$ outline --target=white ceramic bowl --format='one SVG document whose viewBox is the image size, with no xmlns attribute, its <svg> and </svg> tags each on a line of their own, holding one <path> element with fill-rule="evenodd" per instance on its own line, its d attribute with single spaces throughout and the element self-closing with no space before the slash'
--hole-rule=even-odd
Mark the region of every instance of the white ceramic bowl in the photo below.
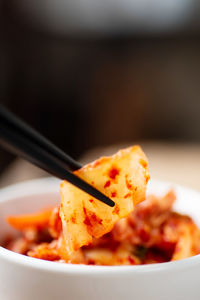
<svg viewBox="0 0 200 300">
<path fill-rule="evenodd" d="M 5 300 L 53 300 L 57 299 L 62 300 L 88 300 L 92 299 L 99 300 L 166 300 L 200 300 L 200 286 L 199 282 L 200 268 L 200 255 L 179 261 L 159 264 L 139 266 L 115 266 L 111 267 L 101 266 L 69 265 L 39 260 L 14 253 L 0 247 L 0 299 Z M 2 237 L 11 230 L 5 221 L 5 217 L 10 214 L 23 213 L 37 210 L 50 204 L 54 204 L 59 201 L 59 181 L 51 179 L 44 179 L 36 180 L 11 186 L 0 191 L 0 237 Z M 177 185 L 158 181 L 151 181 L 149 189 L 149 193 L 162 194 L 173 186 L 177 194 L 178 198 L 175 208 L 180 212 L 187 213 L 193 217 L 197 223 L 200 219 L 200 193 L 194 191 Z"/>
</svg>

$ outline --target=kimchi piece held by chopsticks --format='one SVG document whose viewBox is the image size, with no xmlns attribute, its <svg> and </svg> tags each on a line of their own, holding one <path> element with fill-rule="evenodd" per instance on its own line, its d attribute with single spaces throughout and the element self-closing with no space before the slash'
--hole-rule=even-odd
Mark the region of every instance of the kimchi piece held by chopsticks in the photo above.
<svg viewBox="0 0 200 300">
<path fill-rule="evenodd" d="M 120 219 L 126 216 L 132 212 L 136 204 L 145 199 L 146 187 L 149 179 L 148 162 L 145 155 L 139 146 L 134 146 L 126 149 L 121 150 L 111 157 L 103 157 L 93 162 L 74 172 L 78 176 L 90 184 L 109 197 L 115 202 L 115 206 L 112 208 L 97 200 L 66 181 L 61 182 L 61 199 L 60 214 L 62 222 L 63 234 L 63 238 L 65 245 L 66 252 L 70 255 L 81 247 L 92 242 L 93 237 L 98 238 L 111 231 L 115 223 Z"/>
</svg>

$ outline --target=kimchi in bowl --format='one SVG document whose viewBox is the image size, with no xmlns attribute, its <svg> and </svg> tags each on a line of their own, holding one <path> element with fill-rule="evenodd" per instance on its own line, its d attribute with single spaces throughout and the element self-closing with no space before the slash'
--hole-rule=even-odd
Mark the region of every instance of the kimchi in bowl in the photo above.
<svg viewBox="0 0 200 300">
<path fill-rule="evenodd" d="M 195 300 L 199 299 L 200 289 L 199 281 L 200 265 L 200 256 L 196 255 L 182 260 L 151 264 L 127 266 L 103 266 L 76 264 L 59 263 L 42 260 L 22 255 L 0 247 L 0 299 L 11 300 L 56 299 L 85 300 L 93 299 L 97 300 L 104 299 L 113 299 L 118 300 L 125 299 L 152 300 L 177 299 L 186 300 L 190 299 Z M 6 221 L 7 216 L 11 215 L 35 212 L 45 207 L 59 205 L 60 199 L 58 188 L 59 181 L 51 178 L 46 178 L 18 184 L 5 188 L 0 191 L 0 239 L 2 243 L 5 236 L 18 235 L 18 233 L 9 226 Z M 174 210 L 181 213 L 189 215 L 199 227 L 200 223 L 200 193 L 184 187 L 179 186 L 175 184 L 152 180 L 151 181 L 148 188 L 148 194 L 152 194 L 162 196 L 172 188 L 175 192 L 177 199 L 174 206 Z"/>
</svg>

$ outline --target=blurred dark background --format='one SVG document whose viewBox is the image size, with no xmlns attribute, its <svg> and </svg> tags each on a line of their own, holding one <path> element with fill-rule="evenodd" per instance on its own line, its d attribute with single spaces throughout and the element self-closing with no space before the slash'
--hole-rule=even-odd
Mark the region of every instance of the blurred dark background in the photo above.
<svg viewBox="0 0 200 300">
<path fill-rule="evenodd" d="M 75 0 L 76 7 L 67 7 L 68 1 L 20 1 L 0 0 L 0 102 L 17 114 L 75 158 L 78 158 L 89 149 L 99 146 L 107 146 L 120 143 L 144 141 L 171 141 L 190 143 L 200 143 L 200 95 L 200 37 L 198 16 L 200 11 L 198 1 L 167 1 L 172 6 L 158 9 L 159 0 L 149 1 L 157 8 L 149 13 L 149 7 L 143 6 L 144 13 L 138 8 L 132 17 L 128 7 L 131 3 L 136 5 L 139 0 L 125 1 L 126 7 L 111 8 L 111 2 L 108 9 L 104 0 L 100 8 L 91 9 L 89 2 L 80 1 Z M 15 157 L 0 148 L 0 174 Z M 75 8 L 79 11 L 77 15 Z"/>
</svg>

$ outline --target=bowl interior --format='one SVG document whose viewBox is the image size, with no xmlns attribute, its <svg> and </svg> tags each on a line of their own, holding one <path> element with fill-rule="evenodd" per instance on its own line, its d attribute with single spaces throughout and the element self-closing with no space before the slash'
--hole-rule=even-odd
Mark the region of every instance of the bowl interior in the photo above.
<svg viewBox="0 0 200 300">
<path fill-rule="evenodd" d="M 36 212 L 41 209 L 51 207 L 57 204 L 59 204 L 60 200 L 59 189 L 59 181 L 51 178 L 46 178 L 44 179 L 35 180 L 28 182 L 22 183 L 5 188 L 0 191 L 0 243 L 8 234 L 17 234 L 17 231 L 13 230 L 6 222 L 6 217 L 10 215 L 21 214 L 33 212 Z M 200 193 L 184 187 L 179 186 L 173 183 L 162 182 L 155 180 L 151 180 L 148 189 L 148 194 L 152 194 L 161 195 L 165 194 L 169 189 L 173 188 L 177 196 L 177 200 L 174 207 L 176 211 L 186 214 L 190 215 L 199 226 L 200 224 Z"/>
<path fill-rule="evenodd" d="M 39 210 L 55 206 L 60 203 L 59 186 L 59 181 L 51 178 L 44 178 L 46 179 L 35 180 L 27 182 L 14 185 L 1 190 L 0 193 L 0 243 L 5 239 L 5 237 L 11 234 L 17 235 L 19 233 L 13 229 L 7 224 L 6 219 L 9 215 L 13 215 L 31 213 L 39 211 Z"/>
</svg>

